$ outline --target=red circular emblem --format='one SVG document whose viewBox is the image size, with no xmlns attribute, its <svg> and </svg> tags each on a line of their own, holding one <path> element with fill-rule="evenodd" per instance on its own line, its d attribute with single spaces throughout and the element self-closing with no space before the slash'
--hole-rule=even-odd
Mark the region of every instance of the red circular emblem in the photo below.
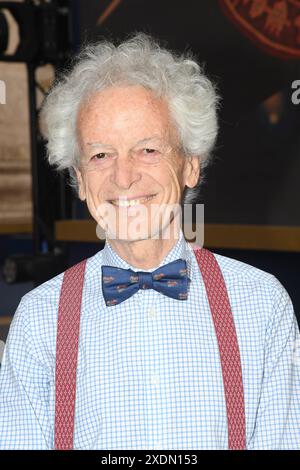
<svg viewBox="0 0 300 470">
<path fill-rule="evenodd" d="M 300 0 L 219 0 L 220 5 L 225 13 L 242 31 L 246 35 L 267 52 L 285 59 L 300 59 Z"/>
</svg>

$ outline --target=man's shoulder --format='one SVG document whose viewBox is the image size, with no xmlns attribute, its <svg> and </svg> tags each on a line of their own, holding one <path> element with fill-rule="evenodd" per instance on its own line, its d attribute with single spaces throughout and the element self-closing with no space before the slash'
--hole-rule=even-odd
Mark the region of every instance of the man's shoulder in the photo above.
<svg viewBox="0 0 300 470">
<path fill-rule="evenodd" d="M 241 279 L 241 281 L 247 281 L 247 280 L 251 282 L 255 281 L 268 284 L 274 282 L 275 276 L 271 273 L 270 273 L 252 265 L 242 261 L 229 257 L 217 253 L 213 253 L 221 269 L 223 274 L 227 276 L 232 278 Z"/>
<path fill-rule="evenodd" d="M 60 294 L 63 281 L 65 273 L 75 269 L 84 262 L 86 262 L 86 266 L 84 274 L 85 278 L 86 279 L 90 278 L 97 273 L 99 273 L 99 268 L 102 263 L 102 257 L 101 251 L 92 256 L 84 259 L 74 264 L 62 272 L 43 283 L 33 289 L 27 293 L 22 297 L 22 301 L 29 303 L 39 301 L 45 302 L 47 300 L 56 299 Z"/>
<path fill-rule="evenodd" d="M 21 300 L 21 304 L 28 306 L 26 307 L 41 305 L 45 305 L 45 303 L 51 304 L 52 303 L 56 303 L 58 298 L 60 294 L 62 284 L 65 271 L 64 271 L 43 283 L 34 288 L 23 296 Z"/>
<path fill-rule="evenodd" d="M 242 293 L 245 291 L 250 291 L 253 295 L 263 296 L 265 300 L 269 299 L 272 304 L 284 301 L 289 302 L 290 300 L 289 295 L 285 288 L 275 275 L 247 263 L 222 255 L 214 253 L 216 259 L 220 267 L 227 286 Z"/>
<path fill-rule="evenodd" d="M 64 276 L 66 270 L 36 287 L 24 295 L 21 299 L 12 321 L 9 335 L 13 336 L 17 333 L 18 335 L 25 331 L 30 331 L 33 333 L 38 332 L 38 334 L 34 335 L 39 345 L 46 345 L 50 351 L 54 351 L 54 347 L 57 328 L 57 321 L 61 290 Z M 97 254 L 86 259 L 85 280 L 85 286 L 92 282 L 91 278 L 99 274 L 99 268 L 102 262 L 102 257 Z M 76 264 L 67 269 L 71 269 L 80 263 Z"/>
<path fill-rule="evenodd" d="M 282 312 L 286 309 L 293 311 L 293 306 L 289 294 L 277 277 L 270 273 L 244 262 L 218 254 L 214 253 L 223 275 L 227 289 L 231 298 L 238 302 L 246 299 L 249 306 L 253 304 L 259 310 L 263 305 L 263 310 L 270 311 L 273 315 L 275 311 Z"/>
</svg>

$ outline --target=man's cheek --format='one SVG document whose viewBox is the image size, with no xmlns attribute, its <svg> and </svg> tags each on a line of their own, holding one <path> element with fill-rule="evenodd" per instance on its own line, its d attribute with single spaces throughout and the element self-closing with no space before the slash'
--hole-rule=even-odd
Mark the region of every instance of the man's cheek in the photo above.
<svg viewBox="0 0 300 470">
<path fill-rule="evenodd" d="M 99 222 L 98 218 L 99 216 L 98 207 L 100 203 L 99 202 L 92 192 L 88 190 L 86 196 L 86 203 L 90 213 L 97 222 Z"/>
</svg>

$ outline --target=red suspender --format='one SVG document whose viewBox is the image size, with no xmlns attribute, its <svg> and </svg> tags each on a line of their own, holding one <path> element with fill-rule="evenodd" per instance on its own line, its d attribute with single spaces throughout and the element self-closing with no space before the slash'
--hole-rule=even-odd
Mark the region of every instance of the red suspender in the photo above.
<svg viewBox="0 0 300 470">
<path fill-rule="evenodd" d="M 55 450 L 73 450 L 74 421 L 75 413 L 76 385 L 76 375 L 77 367 L 78 345 L 80 326 L 80 315 L 86 259 L 65 271 L 61 290 L 58 317 L 56 348 L 56 375 L 55 379 L 56 389 L 55 414 Z"/>
<path fill-rule="evenodd" d="M 228 426 L 228 449 L 233 450 L 246 449 L 244 396 L 240 355 L 234 323 L 226 287 L 221 271 L 214 256 L 208 249 L 193 248 L 203 278 L 209 302 L 219 348 L 225 396 Z M 76 375 L 81 303 L 86 259 L 66 271 L 64 275 L 60 298 L 58 320 L 56 355 L 56 394 L 55 417 L 55 450 L 66 450 L 73 449 L 76 384 Z"/>
<path fill-rule="evenodd" d="M 234 322 L 224 278 L 213 253 L 206 249 L 193 249 L 203 278 L 213 320 L 218 343 L 221 363 L 226 404 L 228 428 L 228 448 L 231 450 L 239 450 L 246 449 L 246 437 L 245 416 L 244 395 L 242 377 L 242 372 L 239 347 Z"/>
</svg>

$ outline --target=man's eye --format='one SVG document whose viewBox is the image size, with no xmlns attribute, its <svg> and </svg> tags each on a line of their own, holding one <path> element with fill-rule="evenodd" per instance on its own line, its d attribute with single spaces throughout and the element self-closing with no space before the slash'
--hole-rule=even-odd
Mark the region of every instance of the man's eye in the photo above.
<svg viewBox="0 0 300 470">
<path fill-rule="evenodd" d="M 157 150 L 150 148 L 145 148 L 144 151 L 146 154 L 149 154 L 157 152 Z"/>
<path fill-rule="evenodd" d="M 92 161 L 94 158 L 95 160 L 99 159 L 103 159 L 106 155 L 106 153 L 99 153 L 95 155 L 92 157 Z"/>
</svg>

